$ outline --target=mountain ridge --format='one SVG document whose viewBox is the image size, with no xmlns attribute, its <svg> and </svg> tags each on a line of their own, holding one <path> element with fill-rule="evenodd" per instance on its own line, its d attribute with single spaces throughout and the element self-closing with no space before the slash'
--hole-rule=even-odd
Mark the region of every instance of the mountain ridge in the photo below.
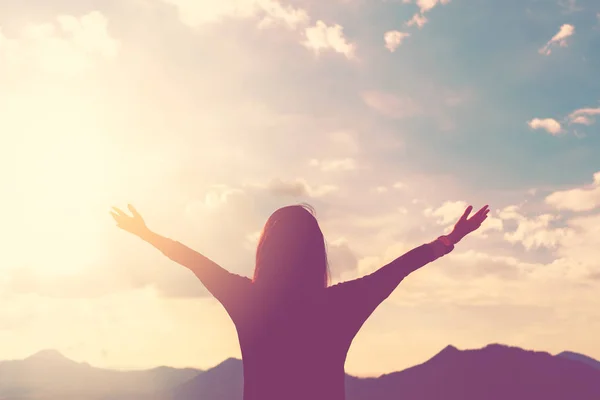
<svg viewBox="0 0 600 400">
<path fill-rule="evenodd" d="M 358 377 L 346 374 L 347 400 L 397 400 L 399 393 L 414 400 L 494 400 L 498 399 L 527 400 L 538 398 L 549 400 L 562 400 L 572 398 L 579 400 L 599 400 L 600 394 L 600 362 L 584 355 L 567 351 L 554 355 L 544 351 L 536 351 L 500 344 L 490 344 L 482 348 L 461 350 L 450 344 L 423 363 L 375 377 Z M 243 367 L 241 359 L 230 357 L 206 371 L 190 368 L 181 369 L 164 366 L 134 371 L 120 371 L 98 368 L 71 360 L 54 350 L 43 350 L 24 359 L 0 362 L 0 400 L 54 400 L 58 399 L 97 400 L 122 399 L 139 400 L 241 400 L 243 385 Z"/>
<path fill-rule="evenodd" d="M 578 353 L 570 351 L 564 351 L 556 355 L 558 357 L 562 357 L 581 362 L 587 364 L 595 369 L 600 370 L 600 361 L 588 356 Z"/>
</svg>

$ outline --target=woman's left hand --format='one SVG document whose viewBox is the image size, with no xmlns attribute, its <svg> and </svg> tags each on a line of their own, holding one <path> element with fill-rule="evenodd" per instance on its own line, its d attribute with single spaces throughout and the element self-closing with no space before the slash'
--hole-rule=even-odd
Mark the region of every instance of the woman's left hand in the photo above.
<svg viewBox="0 0 600 400">
<path fill-rule="evenodd" d="M 468 218 L 474 206 L 469 206 L 455 225 L 452 233 L 448 236 L 453 243 L 456 243 L 470 233 L 478 229 L 486 218 L 490 210 L 489 211 L 488 205 L 485 205 L 470 218 Z"/>
</svg>

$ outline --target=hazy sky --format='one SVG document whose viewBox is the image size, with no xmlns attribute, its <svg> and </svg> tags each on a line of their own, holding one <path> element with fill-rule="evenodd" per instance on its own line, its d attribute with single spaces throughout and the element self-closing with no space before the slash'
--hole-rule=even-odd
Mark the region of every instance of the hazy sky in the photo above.
<svg viewBox="0 0 600 400">
<path fill-rule="evenodd" d="M 0 233 L 0 359 L 23 358 L 41 349 L 54 348 L 73 359 L 104 367 L 143 368 L 160 365 L 210 367 L 239 352 L 234 327 L 224 311 L 191 274 L 140 240 L 117 229 L 108 213 L 111 205 L 135 204 L 152 229 L 190 245 L 234 272 L 251 276 L 256 236 L 269 214 L 281 205 L 307 201 L 315 207 L 328 243 L 335 282 L 367 274 L 404 252 L 444 233 L 466 206 L 490 204 L 492 213 L 479 233 L 461 242 L 453 253 L 409 277 L 375 313 L 356 338 L 347 363 L 347 372 L 370 376 L 420 363 L 449 344 L 470 349 L 496 342 L 555 353 L 568 349 L 600 359 L 600 30 L 600 4 L 594 0 L 385 0 L 56 0 L 0 2 L 0 176 L 3 214 Z"/>
</svg>

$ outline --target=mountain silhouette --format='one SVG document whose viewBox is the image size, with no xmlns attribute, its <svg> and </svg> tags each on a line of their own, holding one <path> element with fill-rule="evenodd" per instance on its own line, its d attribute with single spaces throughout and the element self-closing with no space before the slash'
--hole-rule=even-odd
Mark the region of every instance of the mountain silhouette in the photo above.
<svg viewBox="0 0 600 400">
<path fill-rule="evenodd" d="M 198 375 L 202 371 L 193 369 L 178 369 L 167 367 L 162 367 L 140 371 L 119 371 L 97 368 L 93 367 L 86 363 L 79 363 L 67 358 L 55 350 L 43 350 L 23 360 L 0 361 L 0 399 L 38 400 L 75 399 L 83 400 L 88 399 L 111 399 L 115 393 L 119 396 L 126 395 L 129 400 L 141 396 L 147 397 L 152 394 L 176 387 Z"/>
<path fill-rule="evenodd" d="M 578 353 L 564 352 L 554 356 L 545 352 L 531 351 L 493 343 L 481 349 L 460 350 L 450 345 L 425 362 L 402 371 L 371 378 L 346 377 L 346 400 L 501 400 L 532 400 L 600 400 L 600 362 Z M 243 375 L 242 360 L 231 358 L 206 371 L 161 367 L 143 371 L 116 371 L 97 368 L 70 360 L 54 350 L 45 350 L 23 360 L 0 362 L 0 400 L 157 400 L 242 400 Z"/>
<path fill-rule="evenodd" d="M 585 355 L 573 352 L 567 351 L 565 351 L 560 353 L 556 356 L 566 358 L 577 361 L 582 362 L 596 369 L 600 370 L 600 361 L 598 361 L 592 358 Z"/>
<path fill-rule="evenodd" d="M 347 400 L 388 400 L 404 398 L 415 400 L 472 400 L 479 399 L 494 400 L 498 399 L 525 400 L 537 399 L 552 400 L 595 400 L 600 399 L 600 372 L 579 362 L 560 357 L 553 356 L 545 352 L 527 351 L 519 348 L 493 344 L 482 349 L 461 351 L 452 346 L 447 347 L 428 361 L 403 371 L 385 375 L 375 379 L 367 379 L 352 381 L 348 391 Z"/>
<path fill-rule="evenodd" d="M 165 397 L 175 400 L 200 399 L 241 400 L 243 388 L 243 368 L 242 361 L 234 358 L 230 358 L 215 367 L 197 376 L 193 379 L 181 385 L 170 392 L 165 392 Z"/>
</svg>

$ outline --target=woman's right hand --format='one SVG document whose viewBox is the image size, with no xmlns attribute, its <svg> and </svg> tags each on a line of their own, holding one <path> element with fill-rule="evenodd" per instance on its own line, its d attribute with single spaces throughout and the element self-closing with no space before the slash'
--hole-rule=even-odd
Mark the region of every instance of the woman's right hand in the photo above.
<svg viewBox="0 0 600 400">
<path fill-rule="evenodd" d="M 133 206 L 129 204 L 128 208 L 132 215 L 132 217 L 120 209 L 114 206 L 113 209 L 110 213 L 117 223 L 117 227 L 129 232 L 138 236 L 142 236 L 148 229 L 142 217 Z"/>
</svg>

